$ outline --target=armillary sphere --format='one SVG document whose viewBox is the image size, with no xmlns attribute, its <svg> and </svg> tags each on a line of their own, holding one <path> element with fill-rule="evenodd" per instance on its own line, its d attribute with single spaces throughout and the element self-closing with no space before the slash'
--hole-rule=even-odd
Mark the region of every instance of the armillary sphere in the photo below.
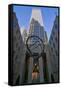
<svg viewBox="0 0 61 90">
<path fill-rule="evenodd" d="M 30 36 L 27 38 L 26 45 L 27 49 L 31 57 L 39 59 L 37 58 L 41 57 L 41 53 L 44 51 L 44 47 L 43 40 L 37 36 L 33 35 L 34 36 Z"/>
</svg>

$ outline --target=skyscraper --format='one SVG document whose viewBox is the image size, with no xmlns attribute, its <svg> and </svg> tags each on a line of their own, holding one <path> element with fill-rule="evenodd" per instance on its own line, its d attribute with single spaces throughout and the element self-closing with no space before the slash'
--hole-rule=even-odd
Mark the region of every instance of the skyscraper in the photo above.
<svg viewBox="0 0 61 90">
<path fill-rule="evenodd" d="M 59 34 L 58 21 L 59 16 L 56 16 L 54 21 L 52 30 L 51 35 L 49 41 L 50 51 L 51 65 L 52 70 L 51 75 L 51 76 L 53 82 L 58 82 L 59 78 L 58 79 L 59 75 L 59 71 L 58 66 L 59 68 L 58 64 L 59 66 L 59 35 L 57 34 Z"/>
<path fill-rule="evenodd" d="M 30 20 L 30 30 L 29 31 L 30 35 L 35 35 L 39 37 L 43 40 L 44 40 L 44 28 L 43 21 L 42 17 L 41 10 L 37 9 L 33 8 L 35 9 L 32 9 L 32 12 Z"/>
<path fill-rule="evenodd" d="M 15 13 L 13 12 L 12 16 L 13 14 L 13 30 L 12 31 L 13 37 L 12 41 L 13 39 L 13 85 L 17 84 L 21 84 L 21 83 L 23 80 L 24 69 L 25 55 L 25 46 L 21 35 L 20 28 L 18 22 L 18 20 Z"/>
</svg>

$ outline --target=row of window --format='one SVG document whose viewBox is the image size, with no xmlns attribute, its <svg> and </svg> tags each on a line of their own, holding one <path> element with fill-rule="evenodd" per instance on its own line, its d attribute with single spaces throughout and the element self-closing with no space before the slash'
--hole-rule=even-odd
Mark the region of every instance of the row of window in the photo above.
<svg viewBox="0 0 61 90">
<path fill-rule="evenodd" d="M 55 52 L 54 53 L 56 54 L 52 54 L 54 58 L 55 57 L 58 56 L 58 52 L 55 47 L 55 51 L 53 47 L 51 47 L 51 53 Z"/>
<path fill-rule="evenodd" d="M 52 44 L 55 49 L 58 43 L 58 39 L 57 36 L 55 37 L 51 36 L 50 43 L 51 47 L 52 46 Z M 55 46 L 55 44 L 56 44 L 56 45 Z"/>
<path fill-rule="evenodd" d="M 40 35 L 42 33 L 43 29 L 44 28 L 38 25 L 31 24 L 30 28 L 31 32 L 29 33 L 32 33 L 36 35 Z M 41 32 L 41 30 L 42 30 L 42 31 Z"/>
</svg>

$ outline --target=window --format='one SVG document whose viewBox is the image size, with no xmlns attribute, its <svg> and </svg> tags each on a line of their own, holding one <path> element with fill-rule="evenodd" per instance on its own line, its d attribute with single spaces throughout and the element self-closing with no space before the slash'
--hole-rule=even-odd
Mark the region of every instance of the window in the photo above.
<svg viewBox="0 0 61 90">
<path fill-rule="evenodd" d="M 55 41 L 57 42 L 57 37 L 55 37 Z"/>
<path fill-rule="evenodd" d="M 51 35 L 51 39 L 53 42 L 53 37 Z"/>
<path fill-rule="evenodd" d="M 17 23 L 16 19 L 14 17 L 13 23 L 13 27 L 16 27 Z"/>
<path fill-rule="evenodd" d="M 51 46 L 51 50 L 53 53 L 53 48 Z"/>
<path fill-rule="evenodd" d="M 56 60 L 56 56 L 54 52 L 53 56 L 54 60 Z"/>
<path fill-rule="evenodd" d="M 51 39 L 50 41 L 50 46 L 51 44 Z"/>
<path fill-rule="evenodd" d="M 13 50 L 13 58 L 15 56 L 16 50 Z"/>
<path fill-rule="evenodd" d="M 18 47 L 18 43 L 16 43 L 16 49 Z"/>
<path fill-rule="evenodd" d="M 55 33 L 53 29 L 53 31 L 53 36 Z"/>
<path fill-rule="evenodd" d="M 56 56 L 58 55 L 57 50 L 55 50 Z"/>
<path fill-rule="evenodd" d="M 20 47 L 18 47 L 18 51 L 20 51 Z"/>
<path fill-rule="evenodd" d="M 13 39 L 14 42 L 16 42 L 16 36 L 14 36 Z"/>
<path fill-rule="evenodd" d="M 57 22 L 55 25 L 55 29 L 57 29 Z"/>
<path fill-rule="evenodd" d="M 39 26 L 38 25 L 36 26 L 35 24 L 34 29 L 34 34 L 38 36 L 39 34 Z"/>
<path fill-rule="evenodd" d="M 54 82 L 54 78 L 53 74 L 51 74 L 51 78 L 52 82 Z"/>
<path fill-rule="evenodd" d="M 17 36 L 19 36 L 18 38 L 20 41 L 20 35 Z"/>
<path fill-rule="evenodd" d="M 55 43 L 53 41 L 53 46 L 55 49 Z"/>
<path fill-rule="evenodd" d="M 16 31 L 16 34 L 18 34 L 18 28 Z"/>
<path fill-rule="evenodd" d="M 18 55 L 16 55 L 15 58 L 16 61 L 18 59 Z"/>
</svg>

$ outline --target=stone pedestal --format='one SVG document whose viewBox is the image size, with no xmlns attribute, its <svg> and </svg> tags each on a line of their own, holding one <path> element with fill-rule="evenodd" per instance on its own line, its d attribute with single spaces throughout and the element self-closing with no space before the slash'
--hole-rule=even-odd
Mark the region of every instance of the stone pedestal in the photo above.
<svg viewBox="0 0 61 90">
<path fill-rule="evenodd" d="M 51 82 L 51 65 L 50 60 L 49 49 L 48 45 L 47 44 L 45 50 L 46 54 L 47 66 L 48 70 L 49 82 Z"/>
<path fill-rule="evenodd" d="M 22 84 L 24 79 L 25 71 L 25 61 L 26 53 L 25 55 L 26 51 L 25 47 L 23 47 L 21 54 L 21 56 L 20 61 L 21 59 L 20 68 L 20 72 L 19 70 L 20 76 L 20 83 L 18 84 Z"/>
<path fill-rule="evenodd" d="M 25 66 L 24 68 L 25 64 L 25 61 L 26 60 L 22 61 L 20 68 L 20 84 L 24 83 L 23 82 L 25 71 Z"/>
<path fill-rule="evenodd" d="M 32 75 L 33 63 L 33 59 L 34 58 L 30 57 L 29 60 L 28 72 L 28 83 L 32 83 Z"/>
<path fill-rule="evenodd" d="M 41 56 L 39 59 L 39 69 L 40 79 L 40 83 L 44 83 L 44 79 L 43 72 L 43 61 Z"/>
</svg>

